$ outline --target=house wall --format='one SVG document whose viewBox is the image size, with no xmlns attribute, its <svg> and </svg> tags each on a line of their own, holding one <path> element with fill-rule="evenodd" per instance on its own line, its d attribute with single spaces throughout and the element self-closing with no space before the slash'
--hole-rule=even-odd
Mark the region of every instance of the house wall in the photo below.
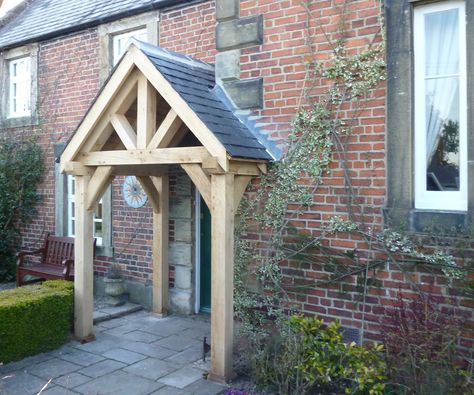
<svg viewBox="0 0 474 395">
<path fill-rule="evenodd" d="M 327 60 L 332 52 L 328 41 L 337 38 L 341 10 L 339 1 L 308 2 L 306 9 L 299 0 L 270 1 L 266 0 L 241 0 L 240 17 L 263 15 L 263 44 L 242 48 L 240 55 L 240 79 L 263 78 L 263 108 L 254 111 L 264 132 L 282 148 L 297 108 L 306 105 L 303 89 L 307 86 L 305 60 Z M 25 232 L 24 243 L 29 247 L 36 245 L 45 231 L 54 231 L 54 143 L 68 140 L 99 88 L 98 35 L 96 28 L 39 44 L 40 105 L 43 118 L 41 126 L 32 129 L 39 134 L 46 155 L 47 173 L 40 190 L 45 200 L 38 208 L 39 215 Z M 393 264 L 380 267 L 362 305 L 361 276 L 349 276 L 339 285 L 313 287 L 312 281 L 328 273 L 328 268 L 318 263 L 302 265 L 289 261 L 282 266 L 286 285 L 303 286 L 305 291 L 291 295 L 304 312 L 322 315 L 327 319 L 339 318 L 345 327 L 365 330 L 365 339 L 380 340 L 380 318 L 386 307 L 395 304 L 399 290 L 408 298 L 415 297 L 408 284 L 409 280 L 418 283 L 421 289 L 436 297 L 453 296 L 453 305 L 444 308 L 454 308 L 467 319 L 471 329 L 465 331 L 462 345 L 468 349 L 474 346 L 473 301 L 447 290 L 445 278 L 438 273 L 420 270 L 407 277 Z M 381 83 L 357 115 L 348 144 L 347 165 L 352 177 L 355 215 L 368 226 L 382 227 L 387 191 L 385 154 L 386 150 L 386 87 Z M 116 179 L 113 189 L 113 242 L 116 259 L 126 271 L 129 289 L 136 299 L 149 303 L 151 288 L 151 211 L 148 204 L 141 209 L 129 209 L 123 201 L 121 194 L 122 179 Z M 191 312 L 194 298 L 192 245 L 193 235 L 193 210 L 182 218 L 183 211 L 172 211 L 179 205 L 193 207 L 194 194 L 188 182 L 178 172 L 171 177 L 171 194 L 170 243 L 176 254 L 171 253 L 170 294 L 176 294 L 175 309 Z M 215 2 L 210 1 L 162 11 L 160 18 L 159 41 L 161 46 L 211 62 L 215 60 Z M 343 169 L 334 164 L 322 187 L 317 190 L 309 211 L 300 215 L 292 224 L 296 229 L 307 234 L 317 235 L 322 224 L 334 215 L 346 215 L 348 198 Z M 345 16 L 348 48 L 355 52 L 365 47 L 374 39 L 379 40 L 378 32 L 381 16 L 378 0 L 355 0 L 348 3 Z M 373 257 L 363 240 L 345 234 L 340 234 L 328 240 L 328 245 L 344 252 L 356 251 L 361 260 Z M 95 269 L 97 274 L 103 275 L 112 257 L 97 257 Z M 324 95 L 327 82 L 318 81 L 311 91 L 312 101 Z M 354 109 L 349 106 L 342 109 L 345 117 L 352 118 Z M 252 235 L 259 241 L 264 241 L 262 235 Z M 427 238 L 425 246 L 433 244 L 433 240 Z M 184 273 L 177 282 L 175 276 L 179 272 Z M 185 259 L 175 259 L 179 252 Z M 468 248 L 466 255 L 472 254 Z"/>
</svg>

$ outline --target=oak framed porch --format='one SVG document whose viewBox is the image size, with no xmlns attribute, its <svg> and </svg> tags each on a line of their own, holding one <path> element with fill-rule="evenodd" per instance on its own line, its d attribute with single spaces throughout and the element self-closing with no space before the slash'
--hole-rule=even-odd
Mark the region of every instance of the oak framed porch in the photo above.
<svg viewBox="0 0 474 395">
<path fill-rule="evenodd" d="M 153 211 L 153 243 L 152 248 L 153 312 L 165 315 L 168 309 L 168 228 L 169 196 L 168 165 L 179 165 L 188 175 L 210 209 L 212 222 L 211 294 L 211 366 L 210 379 L 225 381 L 232 377 L 234 219 L 235 211 L 251 178 L 266 171 L 266 159 L 234 158 L 228 149 L 183 97 L 150 59 L 150 54 L 132 44 L 91 107 L 61 156 L 61 170 L 76 177 L 75 206 L 76 233 L 75 248 L 75 334 L 80 339 L 93 338 L 93 236 L 92 232 L 93 210 L 108 186 L 116 175 L 135 175 L 148 195 Z M 197 64 L 195 73 L 207 70 Z M 179 67 L 187 65 L 183 62 Z"/>
</svg>

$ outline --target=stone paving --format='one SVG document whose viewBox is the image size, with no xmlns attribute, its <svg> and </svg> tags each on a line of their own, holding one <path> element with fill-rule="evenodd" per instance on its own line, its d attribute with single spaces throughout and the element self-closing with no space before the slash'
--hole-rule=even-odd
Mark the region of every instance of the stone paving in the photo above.
<svg viewBox="0 0 474 395">
<path fill-rule="evenodd" d="M 96 341 L 82 344 L 76 341 L 71 341 L 57 350 L 23 359 L 0 367 L 0 395 L 22 395 L 37 394 L 47 385 L 40 395 L 70 395 L 74 394 L 101 395 L 148 395 L 180 395 L 184 394 L 211 395 L 225 393 L 225 386 L 205 380 L 209 367 L 209 359 L 202 363 L 202 337 L 210 338 L 210 325 L 207 318 L 202 316 L 184 317 L 174 316 L 159 318 L 142 310 L 122 317 L 100 322 L 94 326 Z"/>
</svg>

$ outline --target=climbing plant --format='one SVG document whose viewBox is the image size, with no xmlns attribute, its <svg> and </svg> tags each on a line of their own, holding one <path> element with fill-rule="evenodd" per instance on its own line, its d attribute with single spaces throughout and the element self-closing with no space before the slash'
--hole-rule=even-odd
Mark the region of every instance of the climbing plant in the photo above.
<svg viewBox="0 0 474 395">
<path fill-rule="evenodd" d="M 35 140 L 27 137 L 22 139 L 4 138 L 0 139 L 0 282 L 14 278 L 14 255 L 21 243 L 20 231 L 32 218 L 36 214 L 35 205 L 41 200 L 37 188 L 42 179 L 44 170 L 42 150 Z"/>
<path fill-rule="evenodd" d="M 296 112 L 283 157 L 269 167 L 269 171 L 247 194 L 250 198 L 242 202 L 239 208 L 236 237 L 235 272 L 235 311 L 242 323 L 241 328 L 253 354 L 253 364 L 268 364 L 268 341 L 275 333 L 284 334 L 289 315 L 298 314 L 301 304 L 297 298 L 309 289 L 331 287 L 359 293 L 358 301 L 363 321 L 368 288 L 378 284 L 377 269 L 389 267 L 409 275 L 419 265 L 444 274 L 448 287 L 466 280 L 470 269 L 459 265 L 458 259 L 460 251 L 453 248 L 454 244 L 432 243 L 429 249 L 416 237 L 389 225 L 389 221 L 383 226 L 377 223 L 366 223 L 364 208 L 377 209 L 366 204 L 360 205 L 361 198 L 350 168 L 348 146 L 360 113 L 372 97 L 373 93 L 386 78 L 383 22 L 374 38 L 365 48 L 355 51 L 348 48 L 345 14 L 347 1 L 339 7 L 341 11 L 339 33 L 335 39 L 327 41 L 331 50 L 330 58 L 318 61 L 308 32 L 308 55 L 305 62 L 307 74 L 302 103 Z M 342 194 L 345 207 L 339 215 L 321 221 L 318 230 L 311 232 L 298 226 L 298 219 L 313 212 L 314 198 L 335 168 L 343 176 Z M 338 236 L 357 240 L 364 245 L 362 251 L 332 247 L 330 241 Z M 299 268 L 307 269 L 318 265 L 317 276 L 309 278 L 300 274 Z M 408 275 L 407 280 L 412 291 L 423 294 L 419 284 Z M 313 18 L 308 1 L 305 5 L 309 21 Z M 354 286 L 346 281 L 352 277 L 358 280 Z M 321 93 L 321 86 L 325 86 L 325 92 Z"/>
</svg>

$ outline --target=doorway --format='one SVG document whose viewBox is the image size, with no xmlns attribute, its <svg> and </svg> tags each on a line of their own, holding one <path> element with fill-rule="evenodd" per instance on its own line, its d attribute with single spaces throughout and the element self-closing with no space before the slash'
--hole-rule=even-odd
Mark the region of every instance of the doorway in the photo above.
<svg viewBox="0 0 474 395">
<path fill-rule="evenodd" d="M 196 313 L 211 313 L 211 216 L 210 211 L 201 195 L 197 191 L 196 196 L 196 258 Z"/>
</svg>

